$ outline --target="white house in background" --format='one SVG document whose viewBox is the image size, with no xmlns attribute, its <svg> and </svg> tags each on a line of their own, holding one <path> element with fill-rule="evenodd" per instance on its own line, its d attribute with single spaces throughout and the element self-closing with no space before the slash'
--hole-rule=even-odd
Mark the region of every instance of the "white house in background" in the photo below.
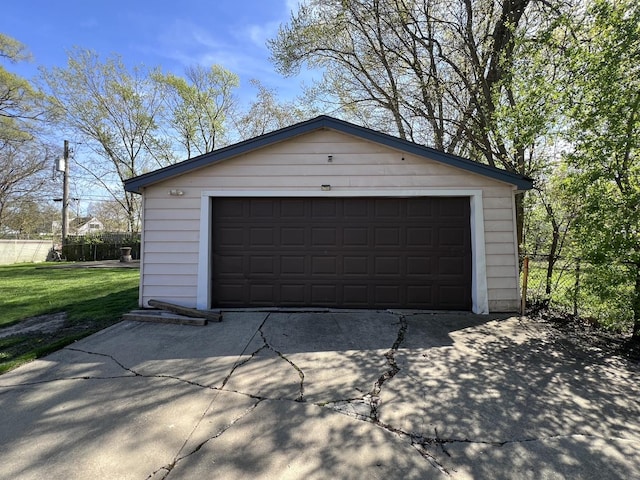
<svg viewBox="0 0 640 480">
<path fill-rule="evenodd" d="M 94 217 L 90 216 L 83 217 L 77 217 L 69 220 L 69 228 L 68 233 L 71 235 L 76 235 L 80 236 L 87 235 L 104 231 L 104 226 L 102 222 Z M 62 231 L 61 222 L 57 220 L 52 222 L 52 231 L 59 234 Z"/>
<path fill-rule="evenodd" d="M 71 235 L 88 235 L 99 232 L 104 230 L 104 226 L 99 220 L 94 217 L 90 216 L 84 217 L 77 217 L 69 221 L 69 231 Z"/>
<path fill-rule="evenodd" d="M 471 311 L 481 313 L 518 310 L 519 283 L 514 194 L 533 187 L 530 179 L 333 118 L 322 116 L 127 180 L 124 189 L 142 195 L 143 214 L 141 256 L 140 304 L 145 307 L 152 298 L 198 308 L 284 306 L 360 308 L 405 308 Z"/>
</svg>

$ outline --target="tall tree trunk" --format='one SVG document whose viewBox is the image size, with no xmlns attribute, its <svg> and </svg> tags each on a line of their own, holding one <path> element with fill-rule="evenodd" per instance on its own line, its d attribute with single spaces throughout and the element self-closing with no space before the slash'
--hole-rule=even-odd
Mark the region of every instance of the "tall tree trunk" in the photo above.
<svg viewBox="0 0 640 480">
<path fill-rule="evenodd" d="M 555 263 L 557 259 L 560 235 L 560 226 L 556 219 L 552 205 L 543 199 L 543 203 L 545 207 L 549 221 L 552 227 L 552 236 L 551 243 L 547 259 L 547 268 L 545 292 L 547 297 L 547 302 L 550 297 L 552 288 L 552 280 Z"/>
<path fill-rule="evenodd" d="M 557 254 L 559 239 L 559 234 L 558 227 L 556 222 L 552 222 L 553 229 L 552 236 L 552 240 L 548 256 L 547 263 L 548 261 L 547 268 L 545 292 L 548 300 L 551 294 L 552 280 L 555 263 L 557 259 Z"/>
</svg>

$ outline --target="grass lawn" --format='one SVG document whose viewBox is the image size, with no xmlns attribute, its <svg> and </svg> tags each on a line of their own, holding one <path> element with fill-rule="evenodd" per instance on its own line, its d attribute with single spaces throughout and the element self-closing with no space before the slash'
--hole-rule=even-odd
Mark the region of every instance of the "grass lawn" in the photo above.
<svg viewBox="0 0 640 480">
<path fill-rule="evenodd" d="M 0 328 L 8 326 L 30 317 L 66 311 L 67 319 L 63 328 L 54 333 L 32 333 L 0 338 L 0 373 L 56 350 L 78 339 L 118 322 L 123 314 L 137 307 L 139 270 L 127 268 L 51 268 L 51 264 L 21 264 L 0 267 Z"/>
</svg>

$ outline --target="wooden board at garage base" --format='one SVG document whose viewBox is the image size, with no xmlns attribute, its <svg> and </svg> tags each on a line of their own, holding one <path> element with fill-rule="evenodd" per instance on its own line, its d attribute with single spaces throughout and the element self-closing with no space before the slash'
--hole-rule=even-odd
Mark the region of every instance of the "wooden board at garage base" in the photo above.
<svg viewBox="0 0 640 480">
<path fill-rule="evenodd" d="M 207 319 L 203 318 L 197 318 L 174 314 L 165 311 L 153 310 L 135 310 L 123 315 L 123 320 L 157 323 L 177 324 L 181 325 L 202 326 L 207 325 Z"/>
</svg>

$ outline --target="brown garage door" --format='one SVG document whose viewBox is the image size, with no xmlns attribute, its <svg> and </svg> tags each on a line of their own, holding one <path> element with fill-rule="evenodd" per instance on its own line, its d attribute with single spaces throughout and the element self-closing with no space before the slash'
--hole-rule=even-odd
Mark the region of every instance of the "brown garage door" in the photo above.
<svg viewBox="0 0 640 480">
<path fill-rule="evenodd" d="M 223 307 L 272 306 L 326 306 L 350 308 L 404 308 L 466 310 L 471 309 L 471 260 L 469 202 L 467 197 L 420 197 L 416 198 L 216 198 L 212 200 L 212 305 Z"/>
</svg>

